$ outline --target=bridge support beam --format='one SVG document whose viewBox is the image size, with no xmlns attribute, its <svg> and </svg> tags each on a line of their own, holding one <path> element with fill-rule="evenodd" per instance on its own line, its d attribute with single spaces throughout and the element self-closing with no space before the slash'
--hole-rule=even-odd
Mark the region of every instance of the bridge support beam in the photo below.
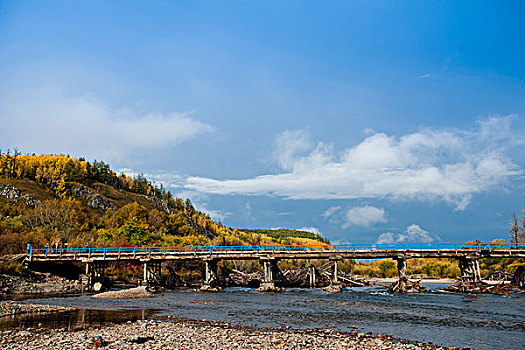
<svg viewBox="0 0 525 350">
<path fill-rule="evenodd" d="M 459 260 L 459 266 L 461 273 L 461 279 L 466 281 L 477 282 L 481 281 L 481 277 L 479 265 L 479 261 L 476 259 L 472 259 L 464 258 Z"/>
<path fill-rule="evenodd" d="M 260 259 L 263 266 L 264 272 L 263 278 L 260 287 L 256 290 L 266 292 L 273 292 L 282 290 L 283 289 L 275 284 L 279 284 L 284 277 L 279 269 L 278 264 L 278 259 Z"/>
<path fill-rule="evenodd" d="M 218 261 L 214 259 L 205 260 L 205 264 L 204 279 L 203 284 L 200 290 L 209 291 L 215 291 L 219 288 L 218 269 Z"/>
<path fill-rule="evenodd" d="M 143 263 L 143 279 L 142 284 L 147 286 L 158 285 L 163 285 L 162 272 L 161 274 L 162 266 L 162 261 L 156 260 L 144 260 Z"/>
</svg>

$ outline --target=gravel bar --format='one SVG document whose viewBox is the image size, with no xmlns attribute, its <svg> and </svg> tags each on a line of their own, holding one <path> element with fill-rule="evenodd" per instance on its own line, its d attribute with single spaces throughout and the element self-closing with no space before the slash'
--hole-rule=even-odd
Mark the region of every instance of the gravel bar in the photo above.
<svg viewBox="0 0 525 350">
<path fill-rule="evenodd" d="M 100 328 L 89 328 L 72 331 L 44 328 L 13 329 L 0 331 L 0 346 L 5 349 L 60 349 L 64 350 L 79 349 L 184 349 L 300 349 L 446 349 L 435 345 L 401 340 L 385 335 L 375 336 L 369 333 L 345 332 L 327 329 L 291 330 L 285 328 L 263 329 L 235 326 L 223 322 L 205 321 L 153 319 L 104 326 Z M 101 346 L 95 343 L 96 339 L 101 341 Z"/>
<path fill-rule="evenodd" d="M 63 307 L 59 306 L 19 303 L 11 301 L 4 302 L 0 302 L 0 317 L 3 317 L 17 315 L 33 313 L 52 313 L 56 312 L 74 310 L 74 308 Z"/>
</svg>

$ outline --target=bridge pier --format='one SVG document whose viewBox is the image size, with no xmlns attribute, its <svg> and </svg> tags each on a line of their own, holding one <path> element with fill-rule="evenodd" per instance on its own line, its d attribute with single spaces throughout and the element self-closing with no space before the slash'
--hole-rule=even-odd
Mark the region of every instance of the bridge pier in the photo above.
<svg viewBox="0 0 525 350">
<path fill-rule="evenodd" d="M 143 279 L 142 284 L 147 286 L 158 285 L 162 285 L 164 281 L 163 281 L 161 272 L 162 268 L 162 261 L 154 260 L 143 260 Z"/>
<path fill-rule="evenodd" d="M 338 284 L 340 283 L 339 279 L 339 275 L 338 260 L 334 259 L 333 260 L 329 260 L 333 263 L 331 277 L 331 284 Z"/>
<path fill-rule="evenodd" d="M 106 267 L 106 263 L 102 261 L 87 261 L 85 268 L 85 273 L 87 277 L 87 289 L 92 290 L 97 292 L 102 290 L 105 286 L 106 282 L 105 271 Z"/>
<path fill-rule="evenodd" d="M 204 280 L 202 285 L 201 290 L 206 291 L 216 291 L 219 286 L 219 280 L 217 276 L 218 274 L 218 261 L 215 259 L 206 259 L 205 262 Z"/>
<path fill-rule="evenodd" d="M 407 265 L 406 258 L 404 257 L 397 257 L 395 260 L 397 261 L 397 265 L 399 280 L 399 290 L 404 290 L 406 285 L 407 280 L 408 282 L 407 272 L 406 274 Z"/>
<path fill-rule="evenodd" d="M 477 282 L 481 281 L 481 277 L 479 265 L 479 261 L 476 259 L 462 258 L 464 259 L 459 259 L 459 266 L 461 273 L 461 279 L 468 281 Z"/>
<path fill-rule="evenodd" d="M 314 265 L 310 265 L 309 268 L 309 282 L 310 288 L 315 288 L 317 280 L 316 275 L 317 272 L 315 267 Z"/>
<path fill-rule="evenodd" d="M 168 271 L 168 276 L 166 280 L 166 287 L 168 288 L 172 288 L 182 286 L 186 285 L 185 284 L 181 277 L 175 270 L 175 268 L 169 264 L 167 264 L 166 267 Z"/>
<path fill-rule="evenodd" d="M 342 287 L 341 283 L 339 279 L 338 259 L 331 259 L 331 262 L 333 262 L 330 285 L 326 287 L 324 290 L 331 293 L 337 293 L 342 292 Z"/>
<path fill-rule="evenodd" d="M 518 266 L 518 267 L 514 274 L 514 281 L 519 288 L 525 288 L 525 270 L 524 266 Z"/>
<path fill-rule="evenodd" d="M 276 285 L 276 281 L 278 284 L 280 279 L 281 281 L 284 277 L 279 269 L 278 264 L 278 259 L 260 259 L 263 266 L 264 272 L 263 280 L 260 286 L 257 290 L 259 291 L 268 292 L 280 291 L 282 288 Z"/>
<path fill-rule="evenodd" d="M 403 257 L 398 257 L 397 259 L 396 257 L 398 271 L 399 279 L 407 279 L 407 272 L 406 274 L 407 264 L 406 259 Z"/>
</svg>

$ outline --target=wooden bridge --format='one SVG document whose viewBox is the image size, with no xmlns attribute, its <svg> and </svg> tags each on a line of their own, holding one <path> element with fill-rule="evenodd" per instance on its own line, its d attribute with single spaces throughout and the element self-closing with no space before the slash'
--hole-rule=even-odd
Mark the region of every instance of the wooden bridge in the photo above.
<svg viewBox="0 0 525 350">
<path fill-rule="evenodd" d="M 278 263 L 282 259 L 326 259 L 333 262 L 334 266 L 332 276 L 333 282 L 337 282 L 338 261 L 346 259 L 377 259 L 390 258 L 396 260 L 400 278 L 406 277 L 406 260 L 414 258 L 447 258 L 458 259 L 463 279 L 479 281 L 481 278 L 478 260 L 482 258 L 525 258 L 525 243 L 483 243 L 461 244 L 446 243 L 448 244 L 418 245 L 403 245 L 381 244 L 355 245 L 351 244 L 339 245 L 268 245 L 246 246 L 202 246 L 180 247 L 108 247 L 56 249 L 42 248 L 30 248 L 26 260 L 29 265 L 41 262 L 71 262 L 84 263 L 91 283 L 104 274 L 105 265 L 112 262 L 135 262 L 143 264 L 143 282 L 150 284 L 160 279 L 162 263 L 166 261 L 202 261 L 205 265 L 204 287 L 211 287 L 218 283 L 217 274 L 217 262 L 221 260 L 259 260 L 264 268 L 263 289 L 273 289 L 280 273 Z"/>
</svg>

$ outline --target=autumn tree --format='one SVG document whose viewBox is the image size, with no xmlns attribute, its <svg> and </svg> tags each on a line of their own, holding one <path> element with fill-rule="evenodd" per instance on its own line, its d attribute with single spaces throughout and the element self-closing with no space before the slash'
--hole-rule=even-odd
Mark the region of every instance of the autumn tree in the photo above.
<svg viewBox="0 0 525 350">
<path fill-rule="evenodd" d="M 514 212 L 512 216 L 510 223 L 511 225 L 509 230 L 510 242 L 513 243 L 521 243 L 525 242 L 525 209 L 522 209 L 522 217 L 518 217 Z"/>
</svg>

